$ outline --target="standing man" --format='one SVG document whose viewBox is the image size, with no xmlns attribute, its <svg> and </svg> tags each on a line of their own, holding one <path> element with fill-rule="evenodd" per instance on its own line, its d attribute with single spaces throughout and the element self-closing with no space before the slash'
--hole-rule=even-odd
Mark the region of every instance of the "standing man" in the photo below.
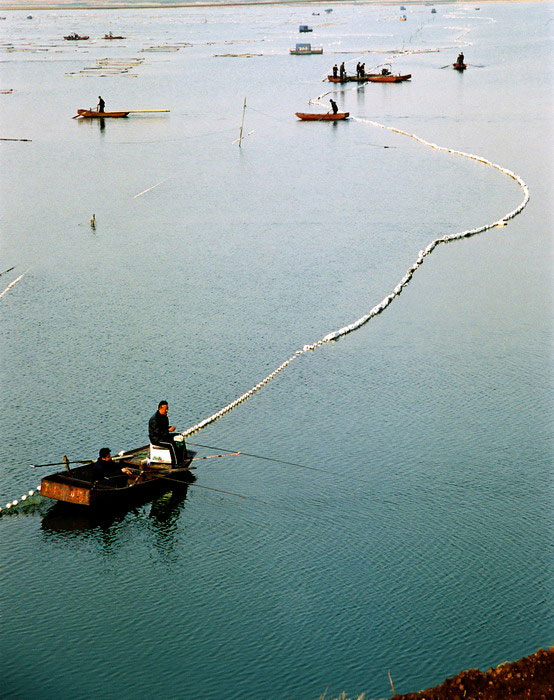
<svg viewBox="0 0 554 700">
<path fill-rule="evenodd" d="M 332 99 L 330 99 L 331 109 L 332 107 L 333 114 L 337 114 L 338 110 L 338 108 L 336 102 Z"/>
<path fill-rule="evenodd" d="M 105 109 L 105 102 L 101 96 L 98 97 L 99 101 L 97 107 L 97 111 L 100 113 L 104 113 Z"/>
<path fill-rule="evenodd" d="M 341 81 L 345 79 L 346 77 L 346 73 L 345 66 L 344 62 L 342 62 L 339 69 L 340 77 Z"/>
<path fill-rule="evenodd" d="M 338 77 L 338 66 L 335 64 L 332 69 L 333 77 L 336 78 Z"/>
<path fill-rule="evenodd" d="M 184 440 L 180 443 L 175 442 L 175 436 L 171 434 L 176 430 L 176 426 L 170 426 L 168 416 L 169 407 L 167 401 L 163 400 L 159 402 L 157 412 L 149 419 L 148 428 L 149 439 L 151 444 L 165 448 L 169 450 L 171 455 L 172 463 L 174 467 L 182 466 L 183 462 L 187 457 L 186 445 Z"/>
</svg>

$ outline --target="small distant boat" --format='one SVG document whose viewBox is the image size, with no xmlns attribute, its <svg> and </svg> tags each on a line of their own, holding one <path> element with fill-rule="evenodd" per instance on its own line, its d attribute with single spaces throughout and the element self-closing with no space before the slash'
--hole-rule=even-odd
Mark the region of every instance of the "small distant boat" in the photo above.
<svg viewBox="0 0 554 700">
<path fill-rule="evenodd" d="M 327 13 L 330 13 L 334 10 L 331 8 L 327 9 L 325 9 L 326 14 Z"/>
<path fill-rule="evenodd" d="M 436 9 L 434 7 L 431 11 L 431 13 L 436 13 Z"/>
<path fill-rule="evenodd" d="M 406 9 L 405 6 L 400 6 L 400 10 L 403 11 L 407 10 Z"/>
<path fill-rule="evenodd" d="M 407 19 L 406 15 L 402 15 L 400 18 L 400 21 L 407 21 Z"/>
<path fill-rule="evenodd" d="M 373 82 L 394 83 L 406 81 L 411 79 L 411 74 L 400 75 L 396 75 L 388 74 L 390 75 L 376 74 L 370 74 L 366 76 L 366 77 L 369 82 Z"/>
<path fill-rule="evenodd" d="M 302 55 L 323 54 L 323 47 L 312 47 L 312 45 L 308 43 L 297 43 L 295 48 L 289 50 L 290 54 L 295 55 Z"/>
<path fill-rule="evenodd" d="M 313 29 L 307 25 L 300 25 L 299 28 L 299 32 L 304 33 L 309 32 L 313 32 Z"/>
<path fill-rule="evenodd" d="M 453 68 L 458 71 L 463 72 L 467 67 L 468 66 L 464 63 L 459 63 L 457 62 L 453 64 Z"/>
<path fill-rule="evenodd" d="M 334 121 L 347 119 L 349 116 L 349 111 L 344 113 L 327 113 L 323 114 L 319 113 L 294 113 L 298 118 L 305 121 Z"/>
<path fill-rule="evenodd" d="M 318 16 L 321 14 L 318 12 L 314 12 L 313 11 L 312 16 Z"/>
<path fill-rule="evenodd" d="M 77 116 L 89 118 L 117 118 L 126 117 L 129 115 L 129 111 L 124 111 L 100 112 L 93 110 L 77 109 Z"/>
<path fill-rule="evenodd" d="M 87 36 L 78 35 L 77 33 L 73 33 L 64 37 L 65 40 L 75 41 L 78 40 L 87 40 L 91 37 Z"/>
<path fill-rule="evenodd" d="M 78 109 L 74 118 L 78 117 L 93 118 L 117 118 L 126 117 L 131 113 L 152 113 L 169 112 L 169 109 L 156 109 L 136 110 L 101 112 L 90 109 Z"/>
<path fill-rule="evenodd" d="M 368 76 L 361 76 L 347 75 L 342 78 L 338 76 L 328 75 L 327 77 L 328 81 L 334 83 L 357 82 L 368 82 Z"/>
<path fill-rule="evenodd" d="M 127 38 L 123 36 L 118 36 L 114 35 L 110 32 L 109 34 L 105 34 L 103 38 L 106 40 L 113 40 L 111 39 L 118 40 Z"/>
</svg>

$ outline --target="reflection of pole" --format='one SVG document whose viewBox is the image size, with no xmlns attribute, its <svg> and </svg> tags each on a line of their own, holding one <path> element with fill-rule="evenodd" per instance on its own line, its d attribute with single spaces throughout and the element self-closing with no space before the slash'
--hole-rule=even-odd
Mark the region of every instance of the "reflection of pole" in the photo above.
<svg viewBox="0 0 554 700">
<path fill-rule="evenodd" d="M 246 105 L 246 98 L 245 96 L 244 100 L 242 116 L 242 120 L 240 129 L 239 140 L 239 148 L 241 147 L 241 143 L 243 131 L 244 120 Z"/>
</svg>

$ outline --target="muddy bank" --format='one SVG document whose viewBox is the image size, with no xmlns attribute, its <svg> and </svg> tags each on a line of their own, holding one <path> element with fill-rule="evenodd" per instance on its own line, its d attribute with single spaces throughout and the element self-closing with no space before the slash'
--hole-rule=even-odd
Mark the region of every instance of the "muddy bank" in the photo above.
<svg viewBox="0 0 554 700">
<path fill-rule="evenodd" d="M 470 669 L 444 681 L 440 686 L 417 692 L 393 696 L 391 700 L 504 700 L 511 699 L 548 700 L 554 697 L 554 646 L 547 650 L 539 649 L 536 653 L 514 662 L 502 664 L 485 672 L 474 669 Z"/>
</svg>

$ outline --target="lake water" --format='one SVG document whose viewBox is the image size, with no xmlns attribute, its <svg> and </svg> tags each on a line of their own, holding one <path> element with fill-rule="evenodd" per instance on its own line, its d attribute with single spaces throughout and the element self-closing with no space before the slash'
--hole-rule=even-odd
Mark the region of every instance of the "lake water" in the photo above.
<svg viewBox="0 0 554 700">
<path fill-rule="evenodd" d="M 185 498 L 168 495 L 123 513 L 90 516 L 35 499 L 0 516 L 2 698 L 143 698 L 309 700 L 344 691 L 380 698 L 390 696 L 389 669 L 398 693 L 421 689 L 469 667 L 487 668 L 552 644 L 552 250 L 552 2 L 502 3 L 408 7 L 401 23 L 398 7 L 325 5 L 86 11 L 5 12 L 0 59 L 2 138 L 31 141 L 2 141 L 0 292 L 24 274 L 0 299 L 2 331 L 1 505 L 35 487 L 50 470 L 32 470 L 28 464 L 93 457 L 104 444 L 116 451 L 145 443 L 147 421 L 161 397 L 170 401 L 170 418 L 183 430 L 210 416 L 266 377 L 294 352 L 363 316 L 395 288 L 422 248 L 436 238 L 496 222 L 519 205 L 524 193 L 515 181 L 491 166 L 438 150 L 368 122 L 398 128 L 436 144 L 480 156 L 518 174 L 530 188 L 530 203 L 509 225 L 435 249 L 386 311 L 341 340 L 302 354 L 253 397 L 190 438 L 201 456 L 238 449 L 248 455 L 201 461 Z M 370 69 L 392 60 L 392 72 L 413 73 L 410 83 L 333 86 L 323 80 L 334 63 L 345 60 L 350 73 L 359 59 Z M 101 94 L 108 109 L 171 109 L 170 114 L 136 114 L 120 120 L 72 120 L 77 108 L 94 107 Z M 356 119 L 333 124 L 299 122 L 295 111 L 328 111 L 330 95 L 311 106 L 308 102 L 333 89 L 336 102 Z M 321 56 L 289 56 L 289 47 L 306 40 L 325 48 Z M 136 65 L 123 74 L 105 70 L 102 59 Z M 449 68 L 461 49 L 469 66 L 463 75 Z M 92 39 L 76 44 L 62 39 L 73 30 Z M 247 98 L 242 148 L 235 144 Z M 127 39 L 109 42 L 100 38 L 109 30 Z M 313 34 L 299 35 L 299 24 L 312 25 Z"/>
</svg>

